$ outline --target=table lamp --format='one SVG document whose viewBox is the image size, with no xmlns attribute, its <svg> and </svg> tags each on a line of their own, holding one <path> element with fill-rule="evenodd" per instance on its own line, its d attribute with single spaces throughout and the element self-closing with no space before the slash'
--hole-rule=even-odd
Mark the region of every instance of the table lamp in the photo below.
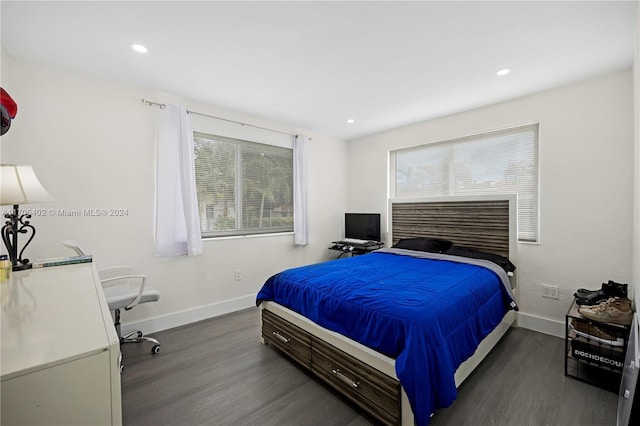
<svg viewBox="0 0 640 426">
<path fill-rule="evenodd" d="M 12 265 L 12 271 L 30 269 L 32 266 L 28 259 L 23 259 L 22 256 L 25 249 L 35 236 L 35 229 L 30 223 L 31 213 L 20 213 L 18 208 L 19 204 L 29 204 L 54 200 L 41 185 L 32 167 L 30 166 L 2 164 L 0 168 L 0 205 L 13 205 L 12 212 L 3 214 L 6 221 L 2 229 L 2 239 L 7 249 Z M 30 236 L 20 252 L 18 252 L 18 234 L 27 234 L 31 232 Z"/>
</svg>

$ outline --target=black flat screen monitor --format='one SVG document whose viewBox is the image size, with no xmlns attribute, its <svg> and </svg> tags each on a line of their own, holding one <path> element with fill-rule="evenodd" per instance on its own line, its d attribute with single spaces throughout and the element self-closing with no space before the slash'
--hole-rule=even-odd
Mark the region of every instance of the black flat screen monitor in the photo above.
<svg viewBox="0 0 640 426">
<path fill-rule="evenodd" d="M 345 213 L 345 238 L 349 238 L 376 241 L 380 241 L 380 214 L 376 213 Z"/>
</svg>

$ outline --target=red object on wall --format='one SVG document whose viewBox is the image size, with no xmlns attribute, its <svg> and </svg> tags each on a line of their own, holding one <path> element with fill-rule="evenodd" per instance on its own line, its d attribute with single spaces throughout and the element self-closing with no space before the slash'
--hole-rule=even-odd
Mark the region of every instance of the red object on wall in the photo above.
<svg viewBox="0 0 640 426">
<path fill-rule="evenodd" d="M 4 89 L 0 88 L 0 103 L 8 112 L 11 119 L 15 117 L 17 113 L 18 107 L 15 101 L 11 97 Z"/>
<path fill-rule="evenodd" d="M 5 134 L 9 129 L 11 124 L 11 120 L 16 116 L 18 108 L 16 103 L 11 97 L 4 89 L 0 88 L 0 100 L 1 126 L 1 130 L 0 134 Z"/>
</svg>

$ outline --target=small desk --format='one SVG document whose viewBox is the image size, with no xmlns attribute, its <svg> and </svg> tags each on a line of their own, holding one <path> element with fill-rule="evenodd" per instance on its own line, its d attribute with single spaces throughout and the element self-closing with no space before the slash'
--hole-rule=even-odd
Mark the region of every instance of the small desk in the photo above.
<svg viewBox="0 0 640 426">
<path fill-rule="evenodd" d="M 10 280 L 0 283 L 1 321 L 1 354 L 0 374 L 1 412 L 0 423 L 4 425 L 54 425 L 122 425 L 119 355 L 119 342 L 95 267 L 92 263 L 86 263 L 27 270 L 13 273 Z"/>
<path fill-rule="evenodd" d="M 329 249 L 339 251 L 342 253 L 337 257 L 339 258 L 346 254 L 357 255 L 367 254 L 384 246 L 384 243 L 375 241 L 377 242 L 372 241 L 366 244 L 346 243 L 339 241 L 334 241 Z"/>
</svg>

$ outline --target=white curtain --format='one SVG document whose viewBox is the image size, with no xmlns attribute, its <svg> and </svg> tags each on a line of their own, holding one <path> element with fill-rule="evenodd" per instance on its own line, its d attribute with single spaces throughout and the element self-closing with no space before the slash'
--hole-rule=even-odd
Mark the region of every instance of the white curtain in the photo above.
<svg viewBox="0 0 640 426">
<path fill-rule="evenodd" d="M 294 245 L 307 245 L 309 241 L 307 197 L 308 191 L 307 152 L 308 138 L 303 135 L 297 135 L 294 140 L 294 147 L 293 151 L 294 159 L 293 163 L 294 217 Z"/>
<path fill-rule="evenodd" d="M 180 106 L 166 104 L 165 109 L 159 109 L 157 159 L 156 215 L 155 232 L 156 242 L 155 255 L 162 256 L 197 255 L 203 252 L 196 191 L 193 142 L 193 134 L 187 110 Z"/>
</svg>

